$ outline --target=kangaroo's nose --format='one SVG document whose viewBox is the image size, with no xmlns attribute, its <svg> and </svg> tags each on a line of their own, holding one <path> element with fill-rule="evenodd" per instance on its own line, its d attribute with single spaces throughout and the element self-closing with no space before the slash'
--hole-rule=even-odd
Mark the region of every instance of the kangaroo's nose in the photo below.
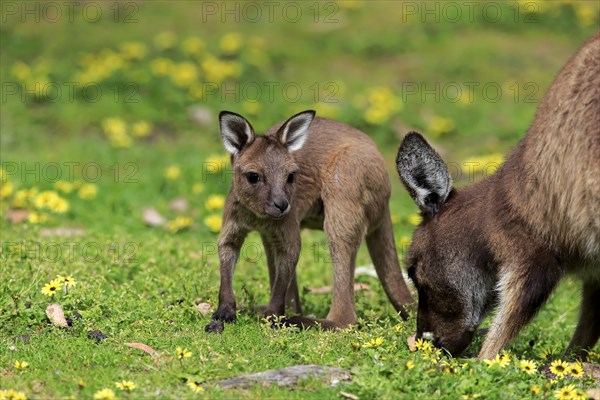
<svg viewBox="0 0 600 400">
<path fill-rule="evenodd" d="M 286 211 L 289 206 L 289 202 L 287 200 L 282 198 L 283 199 L 278 199 L 274 200 L 274 204 L 282 213 Z"/>
</svg>

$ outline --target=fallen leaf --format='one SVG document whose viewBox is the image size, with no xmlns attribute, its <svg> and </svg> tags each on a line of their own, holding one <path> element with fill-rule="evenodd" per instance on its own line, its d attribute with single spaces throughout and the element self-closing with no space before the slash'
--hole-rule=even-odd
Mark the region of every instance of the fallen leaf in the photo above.
<svg viewBox="0 0 600 400">
<path fill-rule="evenodd" d="M 195 305 L 197 311 L 203 316 L 205 316 L 211 313 L 212 312 L 212 308 L 210 304 L 208 303 L 199 303 Z"/>
<path fill-rule="evenodd" d="M 183 212 L 187 211 L 187 210 L 189 206 L 188 200 L 184 197 L 180 197 L 173 199 L 169 204 L 169 208 L 173 211 L 182 213 Z"/>
<path fill-rule="evenodd" d="M 341 391 L 340 390 L 340 395 L 345 398 L 353 400 L 359 400 L 359 398 L 358 396 L 347 392 Z"/>
<path fill-rule="evenodd" d="M 159 358 L 160 356 L 156 351 L 149 346 L 145 344 L 141 343 L 124 343 L 124 345 L 133 348 L 141 350 L 149 354 L 154 358 Z"/>
<path fill-rule="evenodd" d="M 142 216 L 143 222 L 147 225 L 152 226 L 150 227 L 163 226 L 168 220 L 160 214 L 155 208 L 147 207 L 142 210 Z"/>
<path fill-rule="evenodd" d="M 63 311 L 61 305 L 57 304 L 50 304 L 46 309 L 46 314 L 49 319 L 55 326 L 68 327 L 68 324 Z"/>
<path fill-rule="evenodd" d="M 416 334 L 414 334 L 407 338 L 407 342 L 409 350 L 411 351 L 415 351 L 417 350 L 415 344 L 416 338 Z"/>
<path fill-rule="evenodd" d="M 332 292 L 332 287 L 330 286 L 325 286 L 323 287 L 310 287 L 306 288 L 309 293 L 320 294 L 327 294 Z M 360 283 L 360 282 L 354 284 L 354 290 L 356 291 L 365 290 L 369 288 L 369 284 L 365 283 Z"/>
<path fill-rule="evenodd" d="M 6 214 L 6 219 L 12 223 L 14 226 L 23 222 L 28 218 L 29 212 L 28 210 L 20 209 L 9 209 Z"/>
</svg>

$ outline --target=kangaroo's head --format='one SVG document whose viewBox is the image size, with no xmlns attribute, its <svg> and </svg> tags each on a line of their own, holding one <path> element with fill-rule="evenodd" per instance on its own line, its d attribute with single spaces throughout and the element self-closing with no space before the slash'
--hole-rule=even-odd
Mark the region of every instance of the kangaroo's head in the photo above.
<svg viewBox="0 0 600 400">
<path fill-rule="evenodd" d="M 423 221 L 415 231 L 412 243 L 407 256 L 408 273 L 418 291 L 417 338 L 422 337 L 424 332 L 432 332 L 435 346 L 447 349 L 454 357 L 463 352 L 472 340 L 473 335 L 483 316 L 488 302 L 486 289 L 489 285 L 487 276 L 481 271 L 482 256 L 470 250 L 468 233 L 461 230 L 462 217 L 452 210 L 459 201 L 454 201 L 456 193 L 452 188 L 452 181 L 446 165 L 437 153 L 420 134 L 411 131 L 404 139 L 399 149 L 396 161 L 401 180 L 422 213 Z"/>
<path fill-rule="evenodd" d="M 227 151 L 231 154 L 234 173 L 232 188 L 233 194 L 237 200 L 258 217 L 279 219 L 289 213 L 294 192 L 296 174 L 298 169 L 292 153 L 301 149 L 307 138 L 310 126 L 315 116 L 315 111 L 305 111 L 293 116 L 283 123 L 274 135 L 268 135 L 258 136 L 249 122 L 242 116 L 231 112 L 223 111 L 219 115 L 222 140 Z"/>
</svg>

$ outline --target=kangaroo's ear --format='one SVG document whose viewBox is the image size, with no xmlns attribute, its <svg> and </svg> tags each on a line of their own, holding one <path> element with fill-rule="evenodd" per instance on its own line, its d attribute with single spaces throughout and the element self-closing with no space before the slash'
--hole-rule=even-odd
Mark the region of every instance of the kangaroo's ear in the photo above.
<svg viewBox="0 0 600 400">
<path fill-rule="evenodd" d="M 289 118 L 279 129 L 276 134 L 278 140 L 285 146 L 286 146 L 289 152 L 293 152 L 302 148 L 308 136 L 309 128 L 316 114 L 314 110 L 308 110 L 299 113 Z"/>
<path fill-rule="evenodd" d="M 437 214 L 447 198 L 452 188 L 452 180 L 446 165 L 438 154 L 418 132 L 410 132 L 405 137 L 399 148 L 396 160 L 397 170 L 402 182 L 415 202 L 424 213 L 431 215 Z"/>
<path fill-rule="evenodd" d="M 245 146 L 253 142 L 255 138 L 255 133 L 253 128 L 249 122 L 245 118 L 238 114 L 227 111 L 222 111 L 219 115 L 221 134 L 225 149 L 234 156 L 238 154 L 242 149 Z"/>
</svg>

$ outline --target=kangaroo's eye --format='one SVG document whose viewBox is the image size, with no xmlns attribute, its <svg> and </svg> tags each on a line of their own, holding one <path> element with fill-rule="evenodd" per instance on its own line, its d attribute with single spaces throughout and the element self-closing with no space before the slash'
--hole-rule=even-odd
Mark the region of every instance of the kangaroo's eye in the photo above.
<svg viewBox="0 0 600 400">
<path fill-rule="evenodd" d="M 294 173 L 290 173 L 287 178 L 287 183 L 291 183 L 290 184 L 294 182 L 295 180 L 295 171 Z"/>
<path fill-rule="evenodd" d="M 255 184 L 260 181 L 260 175 L 254 172 L 249 172 L 244 174 L 249 183 L 251 184 Z"/>
</svg>

